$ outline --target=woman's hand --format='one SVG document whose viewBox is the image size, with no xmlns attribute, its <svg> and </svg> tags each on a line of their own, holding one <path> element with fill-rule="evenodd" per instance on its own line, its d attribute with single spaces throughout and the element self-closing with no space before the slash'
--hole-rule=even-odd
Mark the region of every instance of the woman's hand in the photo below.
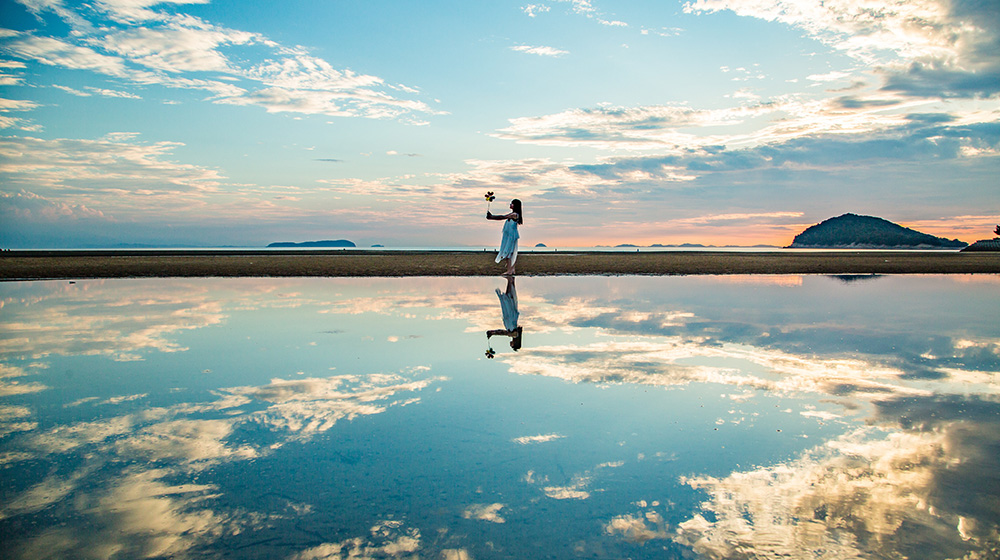
<svg viewBox="0 0 1000 560">
<path fill-rule="evenodd" d="M 491 212 L 489 210 L 486 214 L 486 218 L 489 219 L 493 216 Z"/>
</svg>

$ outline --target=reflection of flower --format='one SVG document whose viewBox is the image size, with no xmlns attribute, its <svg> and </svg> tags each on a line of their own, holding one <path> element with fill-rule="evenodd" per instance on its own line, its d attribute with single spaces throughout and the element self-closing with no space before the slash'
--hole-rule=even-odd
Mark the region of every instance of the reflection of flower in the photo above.
<svg viewBox="0 0 1000 560">
<path fill-rule="evenodd" d="M 494 358 L 496 353 L 495 352 L 492 348 L 488 348 L 488 349 L 485 354 L 487 358 L 492 359 Z"/>
</svg>

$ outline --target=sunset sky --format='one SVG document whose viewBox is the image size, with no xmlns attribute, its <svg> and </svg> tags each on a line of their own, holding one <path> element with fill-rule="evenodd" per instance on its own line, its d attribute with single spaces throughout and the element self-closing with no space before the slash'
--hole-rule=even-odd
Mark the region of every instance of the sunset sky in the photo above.
<svg viewBox="0 0 1000 560">
<path fill-rule="evenodd" d="M 260 246 L 275 241 L 349 239 L 361 246 L 490 246 L 499 242 L 499 223 L 484 220 L 486 190 L 498 193 L 492 209 L 503 210 L 512 197 L 524 200 L 521 247 L 677 243 L 786 245 L 805 227 L 847 212 L 877 216 L 928 233 L 969 242 L 990 237 L 1000 218 L 1000 7 L 995 0 L 623 0 L 445 1 L 247 0 L 0 0 L 0 246 L 7 248 L 105 246 L 128 243 L 162 246 Z"/>
</svg>

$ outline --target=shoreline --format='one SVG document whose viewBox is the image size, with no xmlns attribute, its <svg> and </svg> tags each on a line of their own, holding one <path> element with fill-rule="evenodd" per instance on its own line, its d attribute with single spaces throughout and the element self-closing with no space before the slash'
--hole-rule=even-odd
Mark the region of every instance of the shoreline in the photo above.
<svg viewBox="0 0 1000 560">
<path fill-rule="evenodd" d="M 241 250 L 237 251 L 139 250 L 7 251 L 0 253 L 0 281 L 115 278 L 195 277 L 404 277 L 427 276 L 500 276 L 504 267 L 494 262 L 495 252 L 328 249 L 282 251 Z M 637 252 L 600 251 L 520 253 L 517 263 L 517 276 L 582 275 L 671 275 L 840 274 L 1000 274 L 1000 252 L 952 252 L 850 251 L 753 252 L 677 251 L 664 250 Z"/>
</svg>

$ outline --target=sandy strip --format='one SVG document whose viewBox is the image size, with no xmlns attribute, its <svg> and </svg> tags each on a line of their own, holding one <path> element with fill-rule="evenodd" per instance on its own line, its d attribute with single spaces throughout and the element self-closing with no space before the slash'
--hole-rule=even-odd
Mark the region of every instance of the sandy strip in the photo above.
<svg viewBox="0 0 1000 560">
<path fill-rule="evenodd" d="M 133 277 L 367 277 L 442 276 L 499 276 L 505 269 L 494 262 L 494 252 L 328 250 L 283 252 L 282 251 L 231 251 L 9 251 L 0 253 L 0 280 L 112 278 Z M 821 252 L 804 250 L 777 252 L 713 252 L 709 251 L 615 252 L 567 252 L 522 253 L 517 260 L 518 276 L 559 275 L 838 274 L 1000 274 L 1000 253 L 919 252 L 897 251 Z"/>
</svg>

